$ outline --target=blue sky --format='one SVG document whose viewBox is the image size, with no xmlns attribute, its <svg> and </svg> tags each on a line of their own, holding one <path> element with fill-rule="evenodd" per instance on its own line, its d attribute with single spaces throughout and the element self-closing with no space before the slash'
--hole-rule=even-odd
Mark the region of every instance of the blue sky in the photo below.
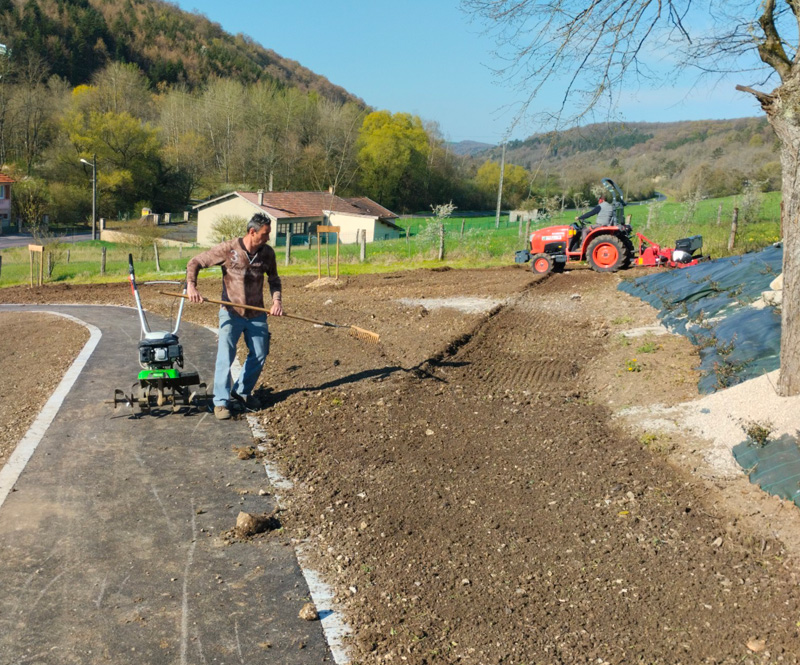
<svg viewBox="0 0 800 665">
<path fill-rule="evenodd" d="M 283 56 L 295 60 L 359 97 L 374 108 L 417 114 L 424 120 L 438 122 L 445 138 L 452 141 L 471 140 L 498 144 L 513 120 L 521 93 L 499 83 L 491 70 L 499 64 L 493 57 L 493 43 L 478 24 L 460 11 L 457 0 L 346 0 L 340 3 L 329 0 L 176 0 L 181 9 L 202 13 L 230 33 L 243 33 Z M 761 115 L 761 110 L 748 94 L 735 91 L 733 79 L 713 87 L 688 85 L 623 93 L 619 119 L 630 121 L 663 121 L 731 118 Z M 520 125 L 510 136 L 519 140 L 537 131 L 536 125 Z"/>
</svg>

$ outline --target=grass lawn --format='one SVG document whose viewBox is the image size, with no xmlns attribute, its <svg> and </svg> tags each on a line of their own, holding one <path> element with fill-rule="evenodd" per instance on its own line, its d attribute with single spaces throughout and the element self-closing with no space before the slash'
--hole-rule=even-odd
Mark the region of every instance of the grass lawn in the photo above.
<svg viewBox="0 0 800 665">
<path fill-rule="evenodd" d="M 445 260 L 437 261 L 439 240 L 428 218 L 399 219 L 399 225 L 410 229 L 408 238 L 375 242 L 367 245 L 367 262 L 360 263 L 358 245 L 340 245 L 340 274 L 374 273 L 446 265 L 456 268 L 507 265 L 513 263 L 515 250 L 525 248 L 524 225 L 509 224 L 507 215 L 502 215 L 499 228 L 495 228 L 495 216 L 459 218 L 457 212 L 445 222 Z M 81 283 L 117 282 L 127 279 L 129 251 L 133 253 L 138 279 L 182 279 L 188 260 L 203 248 L 188 246 L 180 248 L 164 247 L 159 250 L 161 272 L 157 271 L 152 250 L 96 241 L 49 245 L 51 270 L 49 275 L 45 264 L 46 281 Z M 633 228 L 659 244 L 672 246 L 678 238 L 699 234 L 704 238 L 703 253 L 716 258 L 730 254 L 727 249 L 733 209 L 740 205 L 739 196 L 699 201 L 693 210 L 691 204 L 666 202 L 627 206 L 625 213 L 631 215 Z M 780 192 L 763 194 L 762 206 L 754 223 L 740 217 L 736 243 L 733 253 L 737 254 L 760 249 L 780 239 Z M 30 269 L 27 247 L 2 250 L 0 287 L 28 283 Z M 292 249 L 290 265 L 285 266 L 285 248 L 277 247 L 279 272 L 284 275 L 317 275 L 317 247 Z M 335 247 L 322 244 L 323 275 L 334 272 Z M 576 211 L 565 211 L 537 227 L 572 223 Z M 102 247 L 106 248 L 106 268 L 104 276 L 100 274 Z"/>
</svg>

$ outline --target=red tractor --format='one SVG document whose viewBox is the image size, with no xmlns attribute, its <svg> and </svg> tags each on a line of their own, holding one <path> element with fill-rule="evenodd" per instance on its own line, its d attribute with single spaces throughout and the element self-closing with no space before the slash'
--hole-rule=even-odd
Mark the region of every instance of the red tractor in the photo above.
<svg viewBox="0 0 800 665">
<path fill-rule="evenodd" d="M 530 261 L 533 272 L 539 274 L 562 271 L 567 263 L 586 261 L 593 270 L 600 272 L 612 272 L 629 267 L 633 264 L 640 266 L 653 266 L 686 267 L 697 263 L 703 258 L 694 254 L 702 248 L 702 237 L 698 235 L 678 240 L 675 249 L 663 248 L 639 233 L 633 234 L 631 227 L 624 218 L 624 202 L 621 191 L 613 181 L 606 178 L 601 181 L 613 200 L 597 206 L 599 222 L 589 226 L 578 224 L 552 226 L 534 231 L 530 237 L 530 249 L 516 251 L 515 263 L 524 263 Z M 634 244 L 634 236 L 638 241 L 638 251 Z"/>
</svg>

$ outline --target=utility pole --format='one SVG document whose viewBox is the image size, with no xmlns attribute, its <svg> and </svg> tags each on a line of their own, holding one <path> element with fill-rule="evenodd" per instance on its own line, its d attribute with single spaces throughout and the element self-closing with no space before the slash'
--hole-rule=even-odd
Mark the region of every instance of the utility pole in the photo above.
<svg viewBox="0 0 800 665">
<path fill-rule="evenodd" d="M 97 217 L 97 179 L 96 158 L 96 154 L 93 154 L 92 169 L 93 167 L 92 188 L 92 241 L 97 239 L 96 223 Z"/>
<path fill-rule="evenodd" d="M 96 159 L 96 155 L 94 153 L 92 163 L 85 159 L 80 159 L 80 162 L 92 167 L 92 240 L 97 240 L 96 227 L 97 197 L 97 180 Z"/>
<path fill-rule="evenodd" d="M 499 229 L 501 204 L 504 175 L 504 162 L 506 146 L 506 140 L 504 139 L 502 149 L 499 184 L 497 197 L 496 216 L 496 229 Z"/>
</svg>

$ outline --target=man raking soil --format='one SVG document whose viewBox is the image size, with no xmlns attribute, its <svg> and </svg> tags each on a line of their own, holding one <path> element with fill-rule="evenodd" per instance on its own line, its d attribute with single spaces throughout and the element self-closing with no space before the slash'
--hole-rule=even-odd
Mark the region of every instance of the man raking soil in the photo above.
<svg viewBox="0 0 800 665">
<path fill-rule="evenodd" d="M 187 296 L 191 302 L 199 303 L 205 300 L 197 289 L 197 277 L 200 269 L 221 265 L 223 280 L 222 300 L 232 304 L 220 306 L 219 315 L 219 339 L 215 370 L 213 403 L 215 417 L 220 420 L 231 419 L 232 398 L 249 409 L 260 409 L 260 404 L 252 393 L 269 352 L 270 338 L 266 313 L 247 309 L 241 306 L 264 308 L 264 275 L 266 274 L 272 299 L 269 315 L 282 317 L 281 281 L 278 275 L 274 250 L 268 244 L 272 221 L 262 213 L 256 213 L 248 222 L 245 235 L 222 243 L 190 260 L 187 266 Z M 238 379 L 232 384 L 230 371 L 235 358 L 238 341 L 243 334 L 248 350 L 248 354 Z"/>
</svg>

